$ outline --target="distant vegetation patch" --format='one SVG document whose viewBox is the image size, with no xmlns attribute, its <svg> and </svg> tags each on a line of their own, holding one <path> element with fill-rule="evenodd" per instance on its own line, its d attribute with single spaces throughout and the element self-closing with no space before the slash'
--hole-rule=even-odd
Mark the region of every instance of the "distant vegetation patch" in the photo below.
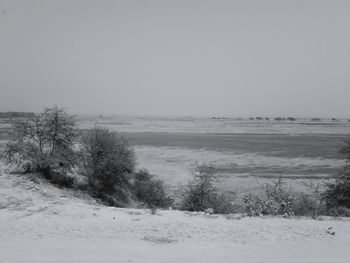
<svg viewBox="0 0 350 263">
<path fill-rule="evenodd" d="M 311 118 L 311 121 L 314 122 L 320 122 L 323 120 L 320 118 Z"/>
<path fill-rule="evenodd" d="M 30 117 L 34 117 L 35 115 L 35 113 L 29 112 L 0 112 L 0 118 L 17 118 L 26 117 L 26 118 Z"/>
</svg>

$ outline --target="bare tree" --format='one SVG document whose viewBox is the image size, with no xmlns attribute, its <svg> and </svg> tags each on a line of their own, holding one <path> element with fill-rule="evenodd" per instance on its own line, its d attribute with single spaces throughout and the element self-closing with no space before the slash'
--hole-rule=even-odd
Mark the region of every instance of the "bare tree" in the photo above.
<svg viewBox="0 0 350 263">
<path fill-rule="evenodd" d="M 12 121 L 12 131 L 10 139 L 5 149 L 3 156 L 8 163 L 15 164 L 24 169 L 25 172 L 40 172 L 49 177 L 54 170 L 64 172 L 68 171 L 75 165 L 76 161 L 75 155 L 73 150 L 75 134 L 74 130 L 75 124 L 74 118 L 66 113 L 63 109 L 56 107 L 48 108 L 42 113 L 29 118 L 19 118 Z"/>
<path fill-rule="evenodd" d="M 197 167 L 194 173 L 193 180 L 189 182 L 188 187 L 181 205 L 183 210 L 196 211 L 203 211 L 208 208 L 213 208 L 213 201 L 216 196 L 215 191 L 216 191 L 213 185 L 213 180 L 215 175 L 214 173 L 214 169 L 212 166 L 202 165 Z"/>
</svg>

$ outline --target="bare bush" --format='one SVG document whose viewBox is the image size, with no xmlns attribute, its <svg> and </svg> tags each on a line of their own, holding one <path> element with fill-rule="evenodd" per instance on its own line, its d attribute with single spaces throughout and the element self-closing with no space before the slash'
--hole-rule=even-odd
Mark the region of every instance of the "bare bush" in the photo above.
<svg viewBox="0 0 350 263">
<path fill-rule="evenodd" d="M 322 194 L 322 199 L 325 203 L 328 208 L 334 210 L 335 212 L 336 208 L 345 208 L 349 209 L 350 207 L 350 165 L 347 165 L 334 181 L 326 184 L 326 188 L 324 192 Z"/>
<path fill-rule="evenodd" d="M 265 208 L 265 202 L 262 198 L 257 195 L 251 194 L 252 193 L 243 196 L 243 203 L 241 209 L 240 213 L 241 212 L 245 213 L 250 216 L 259 216 L 263 214 L 265 214 L 266 209 Z"/>
<path fill-rule="evenodd" d="M 214 213 L 221 214 L 228 214 L 236 212 L 236 208 L 233 205 L 233 198 L 232 196 L 225 193 L 220 193 L 222 194 L 217 193 L 216 194 L 212 196 L 211 202 L 211 206 L 213 210 Z"/>
<path fill-rule="evenodd" d="M 273 214 L 280 214 L 288 216 L 293 215 L 294 215 L 293 204 L 296 198 L 295 193 L 295 191 L 290 187 L 286 187 L 284 182 L 283 182 L 282 178 L 279 178 L 278 181 L 272 184 L 266 184 L 265 187 L 265 194 L 267 199 L 267 203 L 270 210 L 269 212 Z"/>
<path fill-rule="evenodd" d="M 213 185 L 214 173 L 214 168 L 211 166 L 201 165 L 203 166 L 198 166 L 194 174 L 193 180 L 189 183 L 183 199 L 181 205 L 181 210 L 196 211 L 205 211 L 209 208 L 213 209 L 213 213 L 228 213 L 232 212 L 232 206 L 230 200 L 223 194 L 219 195 Z"/>
<path fill-rule="evenodd" d="M 293 207 L 295 215 L 302 216 L 311 216 L 315 218 L 320 215 L 325 213 L 326 211 L 324 203 L 321 197 L 322 192 L 321 189 L 321 185 L 310 182 L 303 182 L 302 184 L 306 187 L 307 191 L 301 193 L 297 193 L 296 198 L 294 202 Z"/>
<path fill-rule="evenodd" d="M 65 187 L 70 188 L 75 188 L 76 179 L 74 176 L 67 174 L 58 174 L 54 173 L 51 177 L 50 182 L 51 180 L 51 183 L 56 185 Z"/>
<path fill-rule="evenodd" d="M 279 215 L 290 216 L 294 215 L 294 210 L 293 206 L 296 199 L 294 190 L 290 186 L 289 188 L 284 185 L 285 184 L 280 177 L 279 180 L 274 183 L 266 184 L 264 187 L 264 191 L 261 195 L 253 194 L 248 194 L 243 197 L 243 205 L 242 210 L 250 216 L 269 215 Z"/>
<path fill-rule="evenodd" d="M 296 198 L 293 204 L 293 210 L 295 215 L 298 216 L 309 216 L 315 218 L 324 212 L 323 207 L 319 199 L 318 199 L 311 195 L 307 193 L 299 193 Z"/>
<path fill-rule="evenodd" d="M 154 178 L 147 170 L 139 170 L 135 175 L 133 186 L 133 190 L 137 198 L 144 203 L 150 208 L 163 208 L 168 207 L 174 202 L 171 198 L 167 196 L 163 182 Z"/>
<path fill-rule="evenodd" d="M 350 160 L 350 140 L 347 140 L 343 143 L 347 144 L 341 148 L 339 152 L 344 155 L 347 159 L 349 162 Z"/>
<path fill-rule="evenodd" d="M 322 192 L 319 184 L 309 183 L 303 182 L 303 184 L 308 190 L 304 192 L 296 192 L 291 186 L 287 186 L 285 182 L 280 178 L 279 180 L 273 183 L 264 184 L 263 191 L 259 194 L 248 194 L 243 197 L 243 203 L 237 211 L 243 212 L 250 216 L 271 215 L 282 215 L 286 217 L 295 215 L 298 216 L 310 216 L 314 218 L 320 215 L 325 214 L 329 215 L 334 213 L 327 209 L 321 197 Z"/>
<path fill-rule="evenodd" d="M 349 216 L 350 214 L 349 209 L 350 211 L 350 141 L 348 140 L 345 145 L 339 152 L 343 154 L 347 157 L 347 163 L 344 168 L 340 172 L 334 181 L 330 182 L 325 185 L 325 189 L 321 196 L 323 202 L 324 200 L 327 210 L 327 212 L 336 216 L 342 215 Z"/>
</svg>

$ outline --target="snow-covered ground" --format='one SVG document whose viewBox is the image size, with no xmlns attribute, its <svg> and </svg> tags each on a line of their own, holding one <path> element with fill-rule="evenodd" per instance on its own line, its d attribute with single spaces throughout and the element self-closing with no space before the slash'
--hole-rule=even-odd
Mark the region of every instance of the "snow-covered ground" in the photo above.
<svg viewBox="0 0 350 263">
<path fill-rule="evenodd" d="M 124 209 L 102 206 L 84 194 L 62 189 L 46 184 L 44 180 L 31 176 L 8 174 L 1 168 L 0 175 L 0 262 L 6 263 L 19 262 L 59 262 L 201 262 L 348 262 L 350 257 L 350 219 L 342 219 L 325 218 L 318 220 L 306 218 L 294 218 L 290 219 L 275 217 L 250 218 L 237 215 L 210 215 L 169 210 L 157 210 L 155 214 L 148 210 Z"/>
<path fill-rule="evenodd" d="M 285 182 L 294 187 L 294 189 L 302 191 L 305 187 L 303 183 L 312 181 L 312 179 L 318 184 L 324 184 L 328 178 L 331 178 L 330 173 L 341 169 L 346 160 L 338 159 L 297 157 L 293 158 L 286 158 L 270 156 L 254 153 L 238 153 L 234 151 L 217 151 L 202 149 L 190 149 L 174 147 L 134 146 L 137 158 L 138 168 L 145 168 L 165 182 L 167 186 L 177 189 L 179 186 L 187 184 L 192 179 L 194 169 L 201 164 L 210 164 L 217 170 L 216 175 L 216 185 L 219 189 L 240 194 L 255 191 L 260 188 L 265 183 L 270 182 L 282 176 Z"/>
</svg>

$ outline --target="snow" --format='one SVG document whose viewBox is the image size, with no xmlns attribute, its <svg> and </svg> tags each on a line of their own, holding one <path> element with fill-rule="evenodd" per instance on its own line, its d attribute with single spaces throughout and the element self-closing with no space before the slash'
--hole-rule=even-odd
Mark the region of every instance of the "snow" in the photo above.
<svg viewBox="0 0 350 263">
<path fill-rule="evenodd" d="M 187 184 L 193 177 L 193 172 L 198 165 L 203 164 L 209 164 L 220 170 L 216 176 L 216 187 L 225 191 L 232 191 L 238 194 L 245 194 L 260 189 L 262 185 L 282 176 L 287 183 L 297 190 L 301 191 L 305 190 L 304 182 L 315 182 L 315 184 L 321 184 L 331 177 L 328 173 L 340 170 L 346 161 L 342 159 L 296 157 L 294 158 L 288 158 L 272 156 L 267 156 L 255 153 L 239 153 L 232 151 L 216 151 L 204 149 L 189 149 L 177 147 L 157 147 L 144 145 L 134 147 L 138 162 L 138 169 L 144 168 L 164 181 L 169 188 L 174 189 L 178 189 Z"/>
<path fill-rule="evenodd" d="M 350 255 L 348 248 L 350 241 L 350 220 L 345 218 L 336 219 L 327 217 L 316 220 L 305 218 L 257 217 L 252 218 L 239 215 L 210 215 L 203 213 L 194 213 L 171 210 L 158 210 L 154 213 L 146 209 L 126 209 L 103 206 L 84 194 L 49 185 L 42 179 L 34 175 L 14 175 L 0 169 L 0 262 L 8 263 L 17 262 L 61 262 L 222 262 L 348 262 Z"/>
</svg>

